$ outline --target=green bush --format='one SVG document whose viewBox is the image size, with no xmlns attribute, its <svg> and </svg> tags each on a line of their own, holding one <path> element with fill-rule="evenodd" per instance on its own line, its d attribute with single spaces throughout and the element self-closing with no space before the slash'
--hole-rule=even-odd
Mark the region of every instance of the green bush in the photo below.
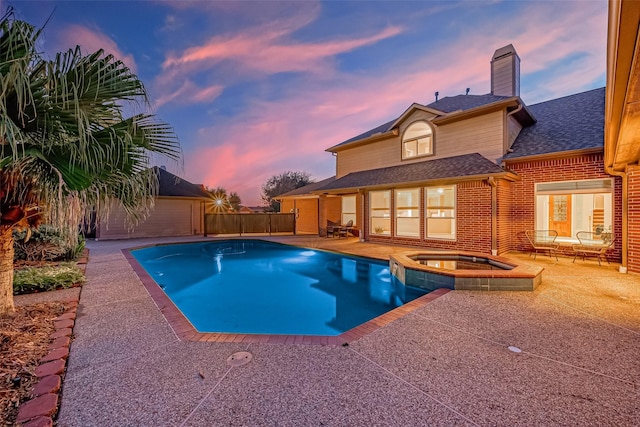
<svg viewBox="0 0 640 427">
<path fill-rule="evenodd" d="M 81 270 L 77 267 L 75 263 L 62 263 L 57 266 L 29 267 L 15 271 L 13 284 L 14 290 L 14 294 L 19 294 L 48 291 L 52 290 L 68 288 L 85 282 L 85 277 Z"/>
<path fill-rule="evenodd" d="M 64 260 L 69 261 L 77 259 L 81 254 L 85 245 L 84 237 L 80 236 L 78 243 L 75 247 L 71 246 L 60 229 L 50 225 L 43 225 L 38 228 L 32 228 L 30 238 L 26 241 L 27 231 L 13 231 L 14 243 L 14 260 L 39 261 L 59 261 Z"/>
</svg>

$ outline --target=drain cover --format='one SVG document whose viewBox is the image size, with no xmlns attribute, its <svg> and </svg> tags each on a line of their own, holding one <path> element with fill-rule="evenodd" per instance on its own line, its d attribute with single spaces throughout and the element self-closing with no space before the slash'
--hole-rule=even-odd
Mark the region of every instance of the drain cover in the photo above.
<svg viewBox="0 0 640 427">
<path fill-rule="evenodd" d="M 227 364 L 234 367 L 241 366 L 248 364 L 252 359 L 252 354 L 248 352 L 242 351 L 241 352 L 237 352 L 233 354 L 227 358 Z"/>
<path fill-rule="evenodd" d="M 523 351 L 519 348 L 514 346 L 509 346 L 508 349 L 509 350 L 515 353 L 520 353 Z"/>
</svg>

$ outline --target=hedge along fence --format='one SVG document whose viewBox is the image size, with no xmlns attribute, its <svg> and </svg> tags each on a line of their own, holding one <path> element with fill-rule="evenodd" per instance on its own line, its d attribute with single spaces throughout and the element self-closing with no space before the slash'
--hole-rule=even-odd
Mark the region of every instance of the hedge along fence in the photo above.
<svg viewBox="0 0 640 427">
<path fill-rule="evenodd" d="M 204 235 L 213 234 L 243 234 L 260 233 L 264 234 L 283 233 L 290 233 L 295 234 L 295 214 L 291 213 L 239 214 L 241 213 L 221 213 L 219 214 L 205 214 L 204 223 Z"/>
</svg>

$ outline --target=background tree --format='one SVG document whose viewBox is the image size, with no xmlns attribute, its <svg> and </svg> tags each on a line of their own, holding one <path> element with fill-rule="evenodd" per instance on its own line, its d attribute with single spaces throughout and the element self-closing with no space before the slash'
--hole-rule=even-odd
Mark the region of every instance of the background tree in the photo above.
<svg viewBox="0 0 640 427">
<path fill-rule="evenodd" d="M 275 175 L 268 179 L 266 183 L 262 187 L 262 198 L 264 205 L 268 207 L 271 212 L 279 212 L 280 207 L 280 203 L 273 198 L 275 197 L 314 182 L 310 177 L 310 173 L 299 171 L 287 171 L 277 175 Z"/>
<path fill-rule="evenodd" d="M 0 20 L 0 315 L 13 311 L 13 230 L 34 226 L 42 221 L 64 229 L 69 240 L 77 239 L 78 225 L 90 209 L 96 209 L 101 218 L 105 218 L 112 207 L 120 205 L 133 225 L 148 214 L 158 190 L 158 178 L 149 165 L 151 153 L 157 153 L 178 161 L 181 153 L 177 138 L 170 127 L 143 112 L 126 117 L 124 111 L 138 112 L 141 106 L 148 106 L 147 93 L 141 81 L 119 60 L 100 51 L 84 56 L 79 47 L 56 55 L 54 60 L 45 60 L 35 47 L 42 30 L 15 18 L 11 9 Z"/>
<path fill-rule="evenodd" d="M 241 205 L 242 202 L 240 196 L 235 192 L 231 192 L 229 195 L 228 200 L 232 210 L 235 212 L 239 212 Z"/>
</svg>

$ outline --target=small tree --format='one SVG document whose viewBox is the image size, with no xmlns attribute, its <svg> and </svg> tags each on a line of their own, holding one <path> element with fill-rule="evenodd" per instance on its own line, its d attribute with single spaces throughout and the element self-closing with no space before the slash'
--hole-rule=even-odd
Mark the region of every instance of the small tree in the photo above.
<svg viewBox="0 0 640 427">
<path fill-rule="evenodd" d="M 312 183 L 314 182 L 310 177 L 310 173 L 299 171 L 287 171 L 277 175 L 275 175 L 268 179 L 266 183 L 262 187 L 262 199 L 265 205 L 273 212 L 279 212 L 280 208 L 280 203 L 276 200 L 274 198 L 285 193 Z"/>
<path fill-rule="evenodd" d="M 240 196 L 235 192 L 231 192 L 229 195 L 228 199 L 229 205 L 230 203 L 231 208 L 234 212 L 238 212 L 240 210 L 240 206 L 242 202 Z"/>
</svg>

